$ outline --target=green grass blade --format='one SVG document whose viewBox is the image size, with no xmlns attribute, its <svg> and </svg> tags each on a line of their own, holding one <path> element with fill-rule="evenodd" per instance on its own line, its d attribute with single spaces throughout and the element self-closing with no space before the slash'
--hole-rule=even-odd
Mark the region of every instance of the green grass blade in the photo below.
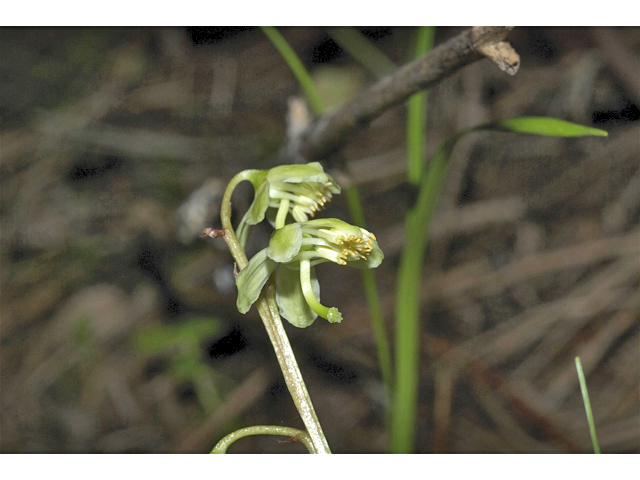
<svg viewBox="0 0 640 480">
<path fill-rule="evenodd" d="M 407 241 L 401 256 L 397 282 L 395 338 L 396 368 L 391 417 L 389 448 L 392 453 L 408 453 L 413 451 L 415 418 L 416 414 L 419 359 L 419 311 L 420 307 L 419 292 L 421 281 L 423 257 L 428 234 L 428 219 L 423 219 L 424 231 L 419 224 L 418 204 L 407 216 L 405 222 Z M 426 120 L 426 91 L 412 95 L 408 103 L 407 137 L 408 181 L 417 186 L 423 178 L 424 163 L 424 132 Z M 422 199 L 423 208 L 434 209 L 439 195 L 438 184 L 440 175 L 444 175 L 436 158 L 431 163 L 426 179 L 430 186 L 422 188 L 421 192 L 428 192 L 436 197 L 429 199 Z M 418 27 L 415 57 L 422 56 L 431 48 L 435 29 L 431 27 Z M 420 213 L 428 217 L 429 213 L 422 211 Z M 424 233 L 424 239 L 418 232 Z"/>
<path fill-rule="evenodd" d="M 396 70 L 396 65 L 360 33 L 354 27 L 334 27 L 326 29 L 330 36 L 359 63 L 368 70 L 376 77 L 381 78 Z"/>
<path fill-rule="evenodd" d="M 320 97 L 310 76 L 302 63 L 294 51 L 283 36 L 273 27 L 260 27 L 279 52 L 287 63 L 304 91 L 311 106 L 315 114 L 320 115 L 324 110 L 324 106 Z"/>
<path fill-rule="evenodd" d="M 516 118 L 505 119 L 483 125 L 480 129 L 517 133 L 530 134 L 548 136 L 569 137 L 592 136 L 608 136 L 608 132 L 598 129 L 577 124 L 559 119 L 547 117 L 518 117 Z"/>
<path fill-rule="evenodd" d="M 424 168 L 424 144 L 423 139 L 425 130 L 426 118 L 427 93 L 423 91 L 410 97 L 408 104 L 407 143 L 408 166 L 407 171 L 407 176 L 409 183 L 415 185 L 419 184 L 423 174 Z M 435 31 L 435 27 L 419 27 L 418 31 L 415 54 L 416 58 L 425 54 L 432 48 Z"/>
<path fill-rule="evenodd" d="M 575 362 L 579 380 L 582 395 L 591 437 L 594 451 L 594 453 L 599 454 L 601 453 L 597 438 L 595 425 L 585 378 L 580 359 L 579 357 L 575 357 Z"/>
<path fill-rule="evenodd" d="M 451 152 L 463 133 L 448 138 L 439 148 L 431 159 L 426 173 L 421 181 L 420 190 L 416 204 L 407 216 L 405 224 L 406 244 L 401 256 L 397 279 L 396 296 L 396 334 L 395 338 L 396 364 L 390 444 L 390 452 L 395 453 L 410 453 L 414 451 L 417 404 L 417 391 L 419 374 L 420 328 L 420 292 L 425 251 L 429 238 L 430 224 L 445 181 Z"/>
</svg>

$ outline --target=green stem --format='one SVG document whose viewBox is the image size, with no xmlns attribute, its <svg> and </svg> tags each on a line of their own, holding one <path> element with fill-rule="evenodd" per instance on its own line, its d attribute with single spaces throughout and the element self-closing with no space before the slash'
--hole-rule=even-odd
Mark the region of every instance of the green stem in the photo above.
<svg viewBox="0 0 640 480">
<path fill-rule="evenodd" d="M 575 360 L 579 381 L 589 427 L 594 451 L 597 455 L 601 453 L 596 433 L 595 424 L 590 402 L 585 378 L 581 363 L 580 358 L 576 356 Z"/>
<path fill-rule="evenodd" d="M 315 87 L 311 78 L 304 67 L 304 66 L 284 37 L 273 27 L 260 27 L 285 60 L 294 74 L 304 91 L 315 114 L 320 115 L 324 109 L 323 103 Z"/>
<path fill-rule="evenodd" d="M 408 102 L 407 141 L 407 151 L 408 161 L 407 176 L 409 183 L 415 185 L 419 184 L 423 174 L 424 168 L 424 144 L 423 139 L 426 122 L 426 115 L 427 93 L 424 90 L 411 96 Z M 416 59 L 426 53 L 432 48 L 435 30 L 435 27 L 418 27 L 415 55 Z"/>
<path fill-rule="evenodd" d="M 312 441 L 307 432 L 289 427 L 266 425 L 249 427 L 237 430 L 226 436 L 216 445 L 210 453 L 213 454 L 225 454 L 230 445 L 236 441 L 242 438 L 253 435 L 272 435 L 287 436 L 299 441 L 304 444 L 310 453 L 317 453 L 314 448 Z"/>
<path fill-rule="evenodd" d="M 389 399 L 391 401 L 393 381 L 393 368 L 389 343 L 385 326 L 381 303 L 378 293 L 377 279 L 374 270 L 367 269 L 362 271 L 362 276 L 364 287 L 365 296 L 370 314 L 382 379 L 384 385 Z M 357 187 L 352 185 L 344 189 L 351 218 L 356 225 L 366 228 L 366 223 Z"/>
<path fill-rule="evenodd" d="M 275 297 L 275 286 L 272 279 L 267 282 L 265 291 L 256 302 L 256 306 L 272 344 L 287 386 L 298 411 L 299 412 L 311 439 L 314 449 L 318 453 L 331 453 L 309 395 L 287 335 L 283 327 Z M 231 197 L 236 186 L 244 180 L 249 180 L 251 174 L 255 171 L 247 170 L 240 173 L 233 177 L 226 189 L 222 200 L 221 213 L 222 226 L 225 232 L 224 238 L 240 270 L 246 267 L 248 261 L 244 252 L 238 241 L 231 223 Z"/>
<path fill-rule="evenodd" d="M 391 73 L 397 69 L 396 65 L 374 45 L 353 27 L 332 27 L 327 29 L 328 34 L 359 63 L 363 66 L 379 79 Z"/>
<path fill-rule="evenodd" d="M 405 222 L 406 242 L 401 256 L 397 280 L 395 349 L 396 355 L 395 365 L 396 369 L 390 432 L 390 450 L 394 453 L 408 453 L 413 451 L 414 444 L 418 381 L 419 375 L 420 289 L 425 250 L 428 240 L 430 222 L 444 181 L 446 157 L 436 154 L 430 162 L 428 172 L 424 175 L 424 145 L 423 138 L 426 119 L 426 92 L 420 92 L 409 99 L 407 132 L 408 182 L 415 185 L 421 184 L 419 196 L 415 207 L 407 213 Z M 435 29 L 431 27 L 419 27 L 416 45 L 415 56 L 421 56 L 431 48 Z"/>
<path fill-rule="evenodd" d="M 234 176 L 227 186 L 222 201 L 220 214 L 223 230 L 226 232 L 224 238 L 237 265 L 239 270 L 243 269 L 248 264 L 248 260 L 231 224 L 231 198 L 234 191 L 238 184 L 245 180 L 250 181 L 252 175 L 257 171 L 253 170 L 244 170 Z"/>
<path fill-rule="evenodd" d="M 288 388 L 317 453 L 331 453 L 330 449 L 315 411 L 310 397 L 279 314 L 279 308 L 276 302 L 276 289 L 273 279 L 269 279 L 265 288 L 265 294 L 258 299 L 257 308 L 262 318 L 275 351 Z"/>
<path fill-rule="evenodd" d="M 395 453 L 410 453 L 414 451 L 417 402 L 417 392 L 419 373 L 420 307 L 420 292 L 425 251 L 429 238 L 430 223 L 445 181 L 450 153 L 460 135 L 448 138 L 430 160 L 427 172 L 422 180 L 416 205 L 407 215 L 405 225 L 406 243 L 401 255 L 397 281 L 396 306 L 396 332 L 395 337 L 396 365 L 390 444 L 390 452 Z"/>
</svg>

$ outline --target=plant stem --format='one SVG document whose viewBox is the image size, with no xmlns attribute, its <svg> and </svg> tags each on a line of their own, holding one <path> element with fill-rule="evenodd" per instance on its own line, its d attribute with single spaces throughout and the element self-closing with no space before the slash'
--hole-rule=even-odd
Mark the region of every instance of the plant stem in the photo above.
<svg viewBox="0 0 640 480">
<path fill-rule="evenodd" d="M 381 78 L 395 71 L 397 67 L 390 59 L 353 27 L 332 27 L 327 29 L 327 33 L 344 49 L 358 62 L 378 78 Z"/>
<path fill-rule="evenodd" d="M 379 296 L 376 276 L 373 270 L 367 269 L 361 271 L 363 281 L 366 300 L 370 315 L 381 373 L 382 380 L 389 400 L 391 402 L 393 382 L 393 368 L 389 343 L 383 317 L 381 304 Z M 357 187 L 351 184 L 344 192 L 346 197 L 349 211 L 352 220 L 356 225 L 366 228 L 366 223 Z M 389 412 L 390 406 L 385 409 Z"/>
<path fill-rule="evenodd" d="M 261 296 L 257 302 L 257 308 L 262 318 L 273 346 L 286 383 L 295 405 L 306 427 L 312 442 L 317 453 L 331 453 L 330 449 L 315 411 L 288 338 L 285 331 L 280 317 L 275 295 L 276 290 L 273 280 L 269 279 L 265 288 L 266 295 Z"/>
<path fill-rule="evenodd" d="M 237 430 L 226 436 L 216 445 L 210 453 L 213 454 L 225 454 L 229 446 L 236 441 L 242 438 L 253 435 L 278 435 L 290 437 L 301 442 L 306 446 L 310 453 L 317 453 L 315 450 L 308 433 L 294 428 L 288 427 L 268 425 L 258 425 Z"/>
<path fill-rule="evenodd" d="M 288 389 L 307 429 L 314 449 L 318 453 L 331 453 L 313 406 L 290 343 L 282 324 L 275 298 L 275 286 L 272 279 L 267 282 L 265 290 L 258 299 L 256 305 L 275 352 Z M 236 186 L 244 180 L 249 180 L 252 170 L 246 170 L 234 176 L 227 187 L 222 201 L 221 214 L 222 225 L 225 232 L 225 240 L 240 270 L 247 266 L 248 261 L 244 252 L 238 241 L 231 223 L 231 196 Z"/>
</svg>

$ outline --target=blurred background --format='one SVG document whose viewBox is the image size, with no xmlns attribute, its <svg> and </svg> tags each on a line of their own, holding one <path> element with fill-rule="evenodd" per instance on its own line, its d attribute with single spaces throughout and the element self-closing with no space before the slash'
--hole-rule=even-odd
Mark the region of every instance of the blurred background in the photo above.
<svg viewBox="0 0 640 480">
<path fill-rule="evenodd" d="M 255 309 L 243 316 L 236 311 L 232 260 L 224 242 L 198 238 L 203 228 L 219 226 L 219 200 L 228 180 L 241 169 L 274 167 L 274 156 L 285 139 L 288 101 L 302 93 L 291 71 L 259 28 L 0 28 L 1 322 L 1 452 L 207 452 L 231 430 L 259 423 L 303 427 L 283 381 L 271 346 Z M 421 358 L 417 452 L 590 452 L 591 443 L 573 358 L 580 355 L 586 373 L 600 444 L 604 452 L 640 452 L 640 341 L 639 336 L 640 226 L 640 28 L 516 28 L 508 39 L 521 56 L 521 70 L 511 78 L 485 59 L 461 70 L 430 91 L 426 139 L 429 154 L 450 134 L 485 121 L 520 115 L 552 116 L 609 131 L 609 138 L 555 139 L 492 133 L 472 134 L 457 147 L 433 224 L 422 289 Z M 285 324 L 332 451 L 339 453 L 377 453 L 386 451 L 385 398 L 359 272 L 324 264 L 318 271 L 324 303 L 339 306 L 346 320 L 338 326 L 320 320 L 304 331 Z M 389 335 L 393 333 L 395 274 L 403 240 L 402 220 L 416 194 L 405 182 L 406 105 L 388 111 L 352 137 L 339 154 L 322 162 L 330 170 L 343 163 L 360 190 L 370 231 L 374 231 L 387 258 L 376 271 Z M 282 32 L 313 76 L 327 104 L 338 105 L 375 81 L 377 73 L 355 61 L 325 28 L 281 28 Z M 415 28 L 376 27 L 356 29 L 398 66 L 414 55 Z M 251 437 L 236 443 L 229 452 L 304 452 L 302 445 L 278 443 L 276 437 Z M 345 200 L 337 195 L 324 213 L 349 220 Z M 252 197 L 248 187 L 234 201 L 236 223 Z M 248 249 L 263 248 L 270 232 L 256 227 Z M 461 32 L 463 28 L 437 28 L 435 45 Z"/>
</svg>

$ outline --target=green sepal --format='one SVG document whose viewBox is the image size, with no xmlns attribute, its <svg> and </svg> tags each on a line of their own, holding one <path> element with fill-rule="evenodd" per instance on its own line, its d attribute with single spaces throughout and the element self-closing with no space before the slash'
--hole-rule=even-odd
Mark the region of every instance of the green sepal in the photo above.
<svg viewBox="0 0 640 480">
<path fill-rule="evenodd" d="M 300 225 L 294 222 L 274 231 L 269 242 L 267 249 L 267 256 L 278 263 L 286 263 L 292 260 L 294 256 L 299 253 L 302 243 L 302 233 Z"/>
<path fill-rule="evenodd" d="M 281 316 L 293 325 L 299 328 L 305 328 L 312 324 L 318 316 L 307 303 L 302 291 L 300 280 L 300 274 L 298 269 L 292 269 L 285 266 L 281 266 L 276 274 L 276 300 L 279 308 Z M 316 298 L 319 298 L 320 292 L 320 286 L 315 274 L 315 269 L 311 268 L 311 281 L 312 289 Z"/>
<path fill-rule="evenodd" d="M 238 310 L 243 314 L 247 312 L 258 298 L 266 282 L 277 266 L 276 262 L 268 257 L 268 256 L 265 248 L 252 257 L 245 268 L 241 270 L 236 279 L 236 283 L 238 291 L 237 306 Z"/>
</svg>

